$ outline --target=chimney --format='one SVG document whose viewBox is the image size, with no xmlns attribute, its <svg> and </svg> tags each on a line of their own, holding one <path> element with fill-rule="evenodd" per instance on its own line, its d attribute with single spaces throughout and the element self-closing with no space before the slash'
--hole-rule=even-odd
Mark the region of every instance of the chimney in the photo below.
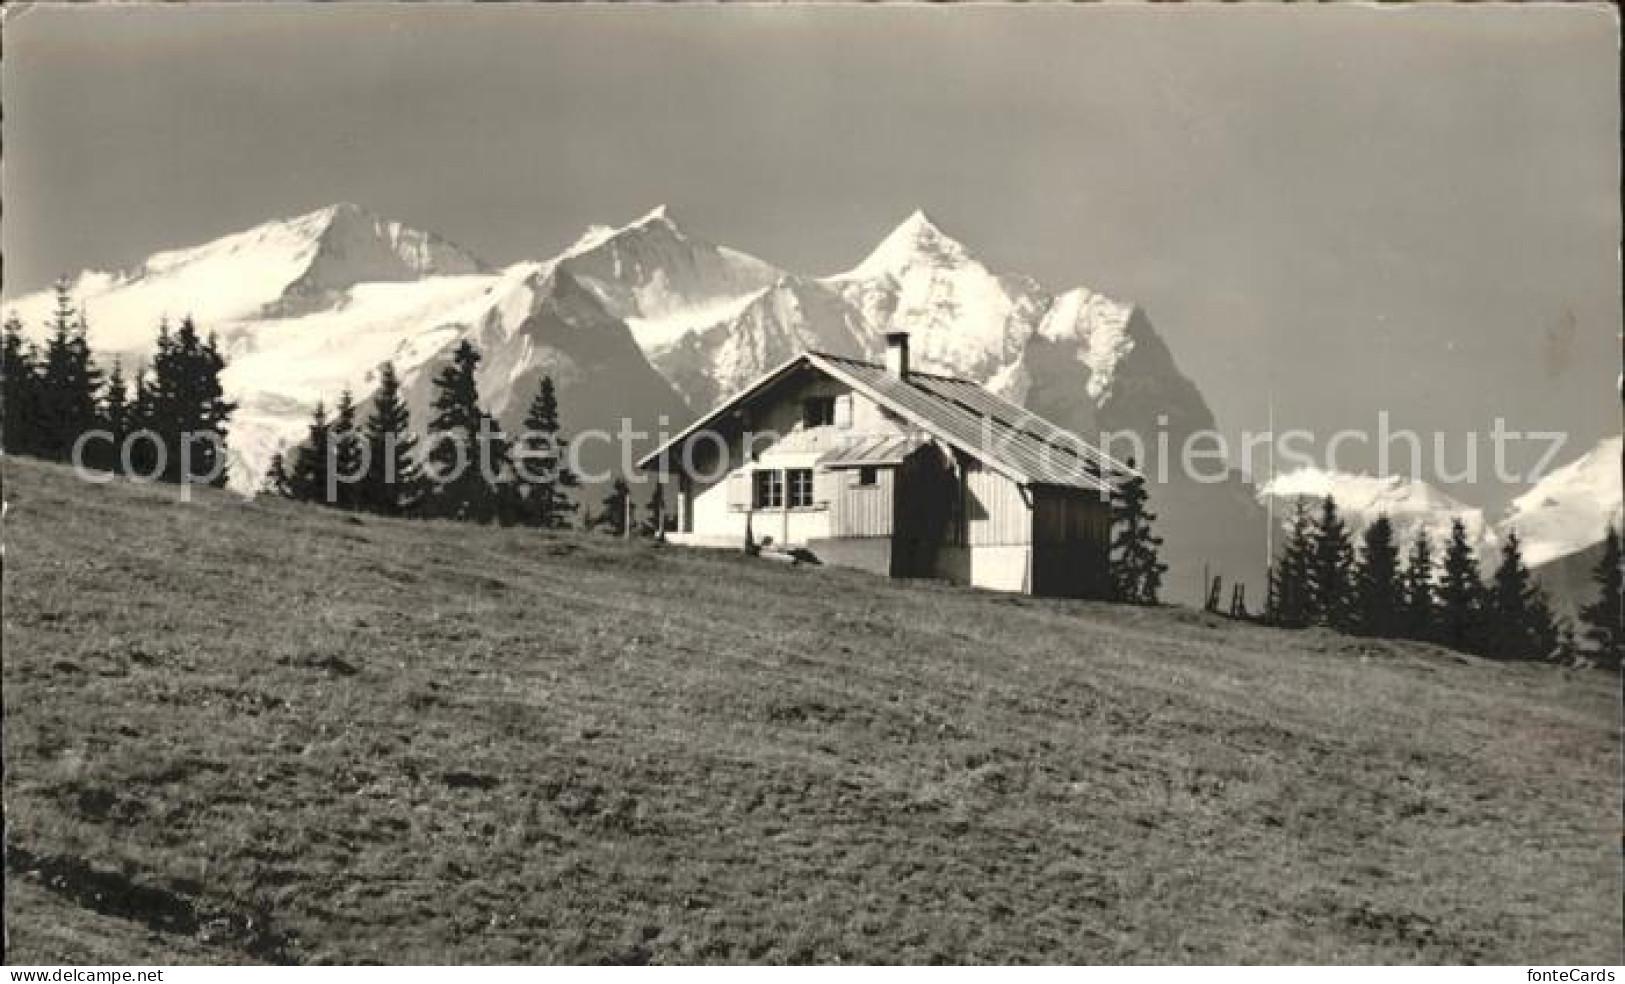
<svg viewBox="0 0 1625 984">
<path fill-rule="evenodd" d="M 888 332 L 885 337 L 887 347 L 885 364 L 889 374 L 900 379 L 906 378 L 910 372 L 909 336 L 908 332 Z"/>
</svg>

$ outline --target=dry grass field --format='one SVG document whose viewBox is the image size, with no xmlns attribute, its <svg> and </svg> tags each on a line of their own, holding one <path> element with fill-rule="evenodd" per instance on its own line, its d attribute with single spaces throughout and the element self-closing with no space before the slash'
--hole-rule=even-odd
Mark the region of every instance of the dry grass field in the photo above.
<svg viewBox="0 0 1625 984">
<path fill-rule="evenodd" d="M 1037 600 L 594 537 L 363 518 L 209 492 L 183 505 L 172 487 L 78 484 L 64 468 L 7 460 L 4 583 L 6 932 L 12 962 L 597 962 L 620 961 L 1400 962 L 1591 963 L 1621 960 L 1619 677 L 1530 665 L 1498 665 L 1423 646 L 1266 630 L 1181 611 Z"/>
</svg>

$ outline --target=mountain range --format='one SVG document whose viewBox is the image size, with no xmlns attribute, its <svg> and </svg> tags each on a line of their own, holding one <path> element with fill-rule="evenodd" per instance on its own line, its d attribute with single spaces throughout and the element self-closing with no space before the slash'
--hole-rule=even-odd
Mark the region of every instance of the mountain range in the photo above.
<svg viewBox="0 0 1625 984">
<path fill-rule="evenodd" d="M 554 376 L 567 430 L 616 429 L 623 418 L 652 433 L 680 427 L 736 389 L 805 348 L 876 358 L 889 331 L 908 331 L 917 367 L 968 377 L 1089 439 L 1108 433 L 1166 434 L 1171 449 L 1215 422 L 1202 394 L 1179 366 L 1143 308 L 1081 285 L 1053 291 L 1029 277 L 994 270 L 922 212 L 914 212 L 851 268 L 825 277 L 798 273 L 688 233 L 663 206 L 621 226 L 595 226 L 554 257 L 495 267 L 452 242 L 349 204 L 338 204 L 187 248 L 159 252 L 129 271 L 84 272 L 70 283 L 87 316 L 93 348 L 132 366 L 148 355 L 159 321 L 189 315 L 218 335 L 228 360 L 226 387 L 241 406 L 232 426 L 234 486 L 252 489 L 274 453 L 301 438 L 314 404 L 349 388 L 364 399 L 386 358 L 400 371 L 416 421 L 426 421 L 432 375 L 460 339 L 471 338 L 484 354 L 478 381 L 486 406 L 507 425 L 517 426 L 542 374 Z M 1264 510 L 1238 473 L 1218 484 L 1193 482 L 1172 468 L 1154 503 L 1167 546 L 1169 596 L 1189 601 L 1203 594 L 1204 572 L 1223 572 L 1262 587 Z M 48 290 L 10 300 L 6 306 L 37 332 L 53 302 Z M 618 469 L 620 454 L 597 444 L 585 456 L 588 467 Z M 1455 509 L 1458 503 L 1429 500 L 1428 510 Z M 1140 466 L 1156 467 L 1154 440 Z"/>
</svg>

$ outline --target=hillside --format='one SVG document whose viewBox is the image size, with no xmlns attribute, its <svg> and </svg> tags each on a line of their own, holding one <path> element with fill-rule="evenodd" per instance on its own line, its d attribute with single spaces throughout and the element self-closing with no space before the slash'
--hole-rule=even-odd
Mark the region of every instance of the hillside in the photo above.
<svg viewBox="0 0 1625 984">
<path fill-rule="evenodd" d="M 1426 647 L 1246 627 L 1184 611 L 1027 599 L 594 537 L 359 518 L 212 492 L 180 505 L 172 487 L 82 484 L 55 466 L 6 460 L 4 676 L 7 948 L 15 962 L 242 961 L 648 961 L 1389 962 L 1596 963 L 1620 960 L 1618 676 L 1485 662 Z"/>
</svg>

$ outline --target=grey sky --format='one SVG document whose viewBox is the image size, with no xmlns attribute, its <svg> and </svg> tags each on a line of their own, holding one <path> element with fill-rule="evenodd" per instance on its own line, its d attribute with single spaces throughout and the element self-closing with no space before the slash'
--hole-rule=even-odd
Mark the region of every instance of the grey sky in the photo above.
<svg viewBox="0 0 1625 984">
<path fill-rule="evenodd" d="M 1606 8 L 1435 7 L 534 7 L 278 5 L 33 9 L 5 24 L 3 226 L 8 295 L 39 286 L 61 271 L 130 264 L 158 248 L 190 244 L 276 217 L 347 199 L 455 239 L 495 263 L 553 254 L 591 222 L 625 222 L 663 201 L 690 231 L 808 273 L 847 267 L 916 206 L 996 268 L 1032 274 L 1056 289 L 1080 283 L 1142 304 L 1228 428 L 1261 425 L 1271 392 L 1282 425 L 1371 428 L 1378 408 L 1415 429 L 1484 430 L 1500 414 L 1516 428 L 1572 431 L 1576 452 L 1617 428 L 1619 180 L 1616 21 Z M 1497 506 L 1502 495 L 1484 488 L 1471 496 Z"/>
</svg>

